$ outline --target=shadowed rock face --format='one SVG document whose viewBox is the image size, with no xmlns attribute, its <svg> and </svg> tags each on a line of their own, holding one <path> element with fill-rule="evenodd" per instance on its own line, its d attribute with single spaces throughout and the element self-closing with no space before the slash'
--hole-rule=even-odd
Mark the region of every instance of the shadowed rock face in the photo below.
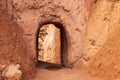
<svg viewBox="0 0 120 80">
<path fill-rule="evenodd" d="M 18 27 L 18 25 L 12 21 L 5 10 L 0 10 L 0 74 L 1 76 L 0 77 L 3 76 L 2 78 L 5 77 L 13 77 L 13 78 L 18 79 L 24 79 L 26 80 L 31 78 L 31 80 L 34 76 L 32 75 L 35 75 L 35 66 L 32 61 L 31 62 L 28 56 L 27 57 L 27 52 L 25 43 L 24 42 L 22 33 L 22 29 Z M 17 64 L 21 65 L 20 66 L 20 71 L 22 72 L 22 77 L 20 72 L 20 74 L 17 74 L 16 73 L 16 71 L 19 69 L 15 69 L 18 68 L 19 66 L 16 66 L 16 65 Z M 5 66 L 7 68 L 3 68 L 5 69 L 5 71 L 1 69 Z M 12 65 L 12 67 L 8 65 L 11 64 L 15 64 L 15 65 Z M 12 75 L 11 71 L 14 71 L 15 70 L 15 71 Z M 15 74 L 17 75 L 17 77 L 15 78 Z M 3 71 L 2 74 L 2 76 L 1 73 L 1 71 Z M 14 67 L 16 68 L 12 68 Z M 9 74 L 11 73 L 11 75 Z M 8 78 L 7 80 L 9 80 Z M 12 80 L 14 79 L 10 79 Z M 31 75 L 28 75 L 29 74 Z M 0 79 L 1 80 L 3 79 Z"/>
<path fill-rule="evenodd" d="M 38 60 L 52 63 L 57 64 L 61 64 L 61 55 L 60 57 L 61 51 L 61 42 L 60 33 L 60 29 L 55 26 L 56 25 L 50 24 L 45 24 L 47 25 L 43 25 L 40 29 L 38 39 Z"/>
</svg>

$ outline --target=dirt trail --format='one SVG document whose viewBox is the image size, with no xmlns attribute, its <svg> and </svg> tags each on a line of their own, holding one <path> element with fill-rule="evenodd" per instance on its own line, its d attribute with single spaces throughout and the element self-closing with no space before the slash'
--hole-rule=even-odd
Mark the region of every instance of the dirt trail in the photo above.
<svg viewBox="0 0 120 80">
<path fill-rule="evenodd" d="M 62 68 L 60 66 L 46 63 L 40 63 L 38 67 L 37 71 L 36 75 L 37 74 L 34 80 L 42 80 L 40 79 L 45 80 L 104 80 L 104 79 L 93 76 L 90 75 L 87 71 L 87 70 L 80 68 L 82 69 L 78 68 L 74 68 L 76 69 L 72 68 L 74 69 Z"/>
</svg>

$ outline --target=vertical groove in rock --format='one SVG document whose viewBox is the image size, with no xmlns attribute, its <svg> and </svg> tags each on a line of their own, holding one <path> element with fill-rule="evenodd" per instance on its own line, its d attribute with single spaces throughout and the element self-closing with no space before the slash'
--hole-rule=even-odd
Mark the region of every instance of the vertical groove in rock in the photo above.
<svg viewBox="0 0 120 80">
<path fill-rule="evenodd" d="M 6 8 L 7 12 L 10 16 L 13 20 L 13 14 L 14 16 L 13 11 L 13 0 L 6 0 Z"/>
<path fill-rule="evenodd" d="M 6 8 L 8 11 L 8 0 L 6 0 Z"/>
<path fill-rule="evenodd" d="M 14 15 L 14 11 L 13 0 L 11 0 L 11 5 L 12 3 L 11 9 L 12 7 L 11 12 L 11 17 L 13 21 Z"/>
</svg>

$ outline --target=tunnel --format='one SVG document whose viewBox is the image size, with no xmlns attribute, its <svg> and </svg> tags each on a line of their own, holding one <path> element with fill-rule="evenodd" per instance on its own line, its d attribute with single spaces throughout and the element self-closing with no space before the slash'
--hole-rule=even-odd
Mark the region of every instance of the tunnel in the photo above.
<svg viewBox="0 0 120 80">
<path fill-rule="evenodd" d="M 41 25 L 40 25 L 37 36 L 37 58 L 38 64 L 39 66 L 41 62 L 47 64 L 45 63 L 60 65 L 65 67 L 66 63 L 67 65 L 68 57 L 68 43 L 66 35 L 66 32 L 64 26 L 62 24 L 55 22 L 52 23 L 50 22 L 46 23 L 45 23 Z"/>
</svg>

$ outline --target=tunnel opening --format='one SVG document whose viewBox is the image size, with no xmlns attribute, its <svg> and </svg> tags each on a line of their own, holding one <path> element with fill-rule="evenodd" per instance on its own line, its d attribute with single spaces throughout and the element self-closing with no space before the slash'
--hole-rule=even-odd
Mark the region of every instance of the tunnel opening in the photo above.
<svg viewBox="0 0 120 80">
<path fill-rule="evenodd" d="M 39 27 L 37 35 L 37 42 L 36 40 L 37 44 L 36 42 L 37 46 L 37 65 L 40 66 L 44 64 L 47 65 L 45 64 L 49 64 L 49 66 L 58 65 L 64 67 L 66 67 L 66 65 L 68 62 L 68 42 L 66 34 L 66 30 L 64 26 L 60 23 L 56 22 L 46 22 L 46 23 L 39 25 Z M 60 63 L 56 63 L 52 62 L 54 63 L 48 61 L 40 60 L 39 57 L 39 53 L 40 49 L 38 47 L 39 43 L 38 45 L 39 40 L 39 36 L 40 30 L 42 27 L 42 26 L 46 25 L 50 25 L 51 23 L 53 25 L 60 30 L 60 56 L 56 58 L 58 59 L 59 57 Z M 57 44 L 56 42 L 55 44 Z"/>
</svg>

